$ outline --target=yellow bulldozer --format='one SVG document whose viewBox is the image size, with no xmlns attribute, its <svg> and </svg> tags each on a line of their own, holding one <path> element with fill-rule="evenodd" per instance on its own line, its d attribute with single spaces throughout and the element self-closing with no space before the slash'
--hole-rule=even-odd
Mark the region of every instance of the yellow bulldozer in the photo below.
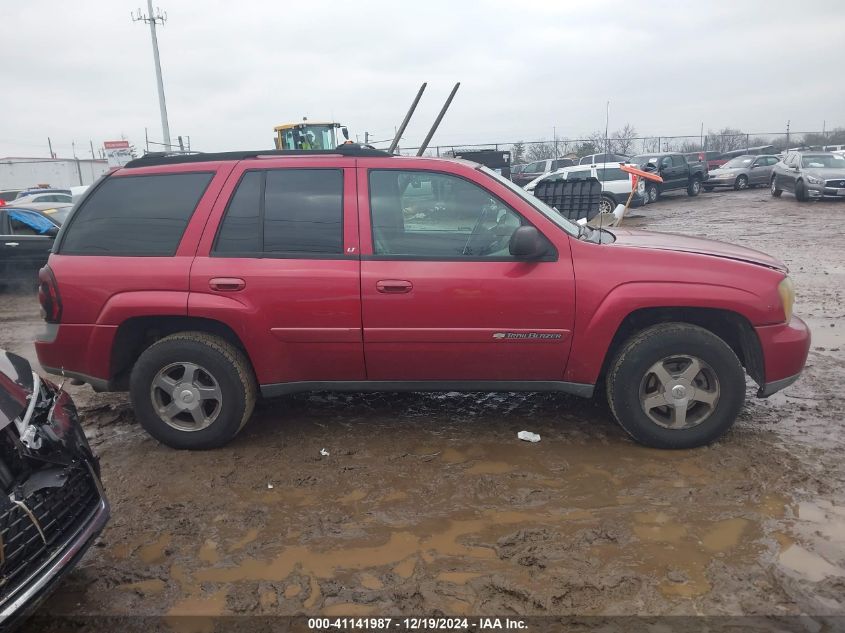
<svg viewBox="0 0 845 633">
<path fill-rule="evenodd" d="M 339 129 L 346 141 L 350 137 L 347 128 L 336 122 L 317 122 L 304 119 L 302 122 L 284 124 L 274 127 L 274 143 L 277 150 L 335 150 L 342 141 L 338 142 L 338 136 L 337 132 Z"/>
</svg>

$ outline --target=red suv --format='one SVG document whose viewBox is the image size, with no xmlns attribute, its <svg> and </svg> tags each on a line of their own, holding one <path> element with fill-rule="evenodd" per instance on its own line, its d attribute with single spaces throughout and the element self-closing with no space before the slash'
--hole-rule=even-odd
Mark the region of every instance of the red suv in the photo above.
<svg viewBox="0 0 845 633">
<path fill-rule="evenodd" d="M 590 397 L 600 384 L 618 421 L 638 442 L 657 447 L 694 447 L 717 439 L 732 425 L 745 399 L 745 371 L 759 384 L 758 396 L 765 397 L 798 379 L 811 341 L 807 326 L 792 314 L 793 290 L 784 265 L 766 254 L 709 240 L 631 230 L 598 230 L 577 226 L 494 171 L 467 161 L 399 157 L 348 145 L 333 152 L 256 152 L 142 157 L 101 179 L 71 213 L 40 276 L 40 297 L 48 326 L 35 345 L 43 368 L 88 382 L 97 390 L 129 390 L 139 422 L 159 441 L 176 448 L 212 448 L 229 442 L 249 419 L 256 399 L 309 390 L 369 391 L 374 390 L 555 391 Z"/>
</svg>

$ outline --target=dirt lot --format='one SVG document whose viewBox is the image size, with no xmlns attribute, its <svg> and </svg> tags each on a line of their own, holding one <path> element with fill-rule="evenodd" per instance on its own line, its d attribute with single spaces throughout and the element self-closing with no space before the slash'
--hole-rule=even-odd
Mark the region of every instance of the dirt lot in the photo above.
<svg viewBox="0 0 845 633">
<path fill-rule="evenodd" d="M 748 401 L 734 430 L 711 448 L 674 452 L 651 450 L 633 444 L 611 420 L 605 404 L 548 394 L 309 395 L 264 402 L 244 432 L 228 448 L 204 453 L 177 452 L 156 443 L 137 426 L 123 394 L 96 395 L 87 387 L 71 387 L 101 464 L 114 515 L 99 544 L 43 607 L 43 613 L 88 615 L 351 614 L 845 614 L 845 408 L 839 395 L 845 382 L 845 241 L 841 233 L 845 204 L 798 204 L 789 196 L 774 201 L 764 189 L 667 198 L 640 211 L 629 226 L 715 237 L 771 252 L 789 263 L 797 288 L 796 311 L 810 322 L 814 339 L 807 370 L 799 382 L 768 400 L 756 400 L 749 382 Z M 40 325 L 36 301 L 26 295 L 0 295 L 0 346 L 34 359 L 32 338 Z M 515 434 L 524 428 L 541 434 L 540 444 L 520 443 Z M 213 623 L 190 619 L 177 626 L 212 631 Z"/>
</svg>

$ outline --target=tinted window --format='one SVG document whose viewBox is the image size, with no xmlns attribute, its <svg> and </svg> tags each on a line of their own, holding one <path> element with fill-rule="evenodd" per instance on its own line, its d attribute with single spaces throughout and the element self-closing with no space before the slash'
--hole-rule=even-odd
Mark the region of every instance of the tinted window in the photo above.
<svg viewBox="0 0 845 633">
<path fill-rule="evenodd" d="M 523 222 L 520 216 L 474 183 L 449 175 L 420 171 L 375 170 L 370 172 L 370 202 L 374 250 L 375 254 L 448 259 L 465 257 L 472 258 L 509 258 L 509 241 L 512 234 Z"/>
<path fill-rule="evenodd" d="M 215 253 L 235 255 L 252 256 L 262 253 L 307 254 L 342 254 L 342 210 L 343 178 L 341 170 L 316 169 L 285 169 L 247 172 L 241 180 L 227 208 L 214 248 Z"/>
<path fill-rule="evenodd" d="M 208 173 L 187 173 L 107 178 L 75 213 L 61 244 L 61 253 L 92 255 L 174 255 L 190 217 L 214 174 Z"/>
<path fill-rule="evenodd" d="M 618 168 L 604 168 L 598 167 L 596 171 L 597 178 L 601 181 L 616 181 L 629 180 L 629 174 Z"/>
<path fill-rule="evenodd" d="M 244 174 L 226 210 L 214 250 L 221 253 L 256 253 L 262 251 L 262 238 L 260 230 L 260 209 L 261 193 L 263 185 L 264 172 L 252 171 Z"/>
<path fill-rule="evenodd" d="M 675 166 L 682 166 L 687 163 L 686 162 L 683 156 L 679 155 L 673 155 L 672 157 L 672 161 Z"/>
<path fill-rule="evenodd" d="M 264 252 L 315 253 L 329 253 L 340 254 L 342 250 L 342 203 L 343 181 L 341 170 L 296 169 L 272 170 L 266 173 L 266 187 L 264 199 Z"/>
</svg>

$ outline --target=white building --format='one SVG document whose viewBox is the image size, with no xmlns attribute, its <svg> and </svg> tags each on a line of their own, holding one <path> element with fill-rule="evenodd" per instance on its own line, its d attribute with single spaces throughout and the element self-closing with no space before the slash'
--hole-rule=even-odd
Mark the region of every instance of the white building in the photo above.
<svg viewBox="0 0 845 633">
<path fill-rule="evenodd" d="M 5 157 L 0 159 L 0 190 L 7 189 L 29 188 L 39 185 L 48 185 L 54 188 L 67 188 L 80 185 L 88 185 L 94 182 L 97 178 L 108 170 L 107 160 L 47 158 Z"/>
</svg>

